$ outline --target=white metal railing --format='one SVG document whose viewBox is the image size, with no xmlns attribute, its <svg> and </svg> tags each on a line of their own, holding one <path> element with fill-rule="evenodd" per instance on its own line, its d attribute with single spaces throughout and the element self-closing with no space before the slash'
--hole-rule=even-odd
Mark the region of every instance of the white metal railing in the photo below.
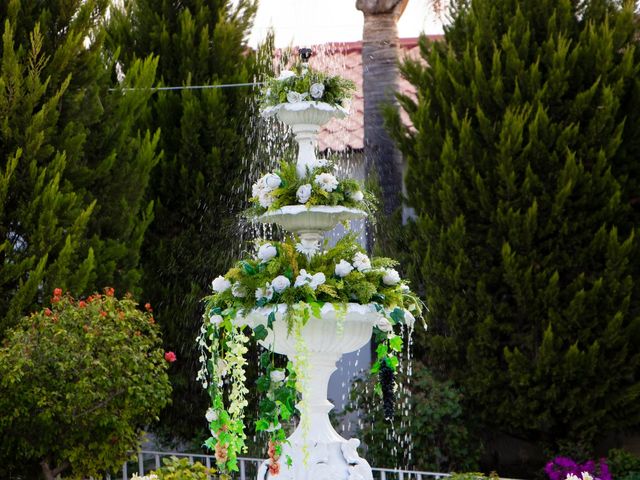
<svg viewBox="0 0 640 480">
<path fill-rule="evenodd" d="M 180 458 L 188 458 L 190 463 L 198 461 L 209 468 L 215 465 L 215 457 L 211 455 L 188 453 L 153 451 L 140 451 L 137 455 L 137 460 L 123 464 L 121 475 L 114 476 L 106 475 L 107 480 L 129 480 L 132 474 L 136 473 L 141 476 L 162 466 L 161 458 L 174 456 Z M 374 480 L 438 480 L 451 476 L 446 473 L 404 470 L 381 468 L 372 468 Z M 242 457 L 238 459 L 239 472 L 236 476 L 237 480 L 256 480 L 258 468 L 265 459 L 249 458 Z M 129 464 L 133 464 L 131 475 Z"/>
</svg>

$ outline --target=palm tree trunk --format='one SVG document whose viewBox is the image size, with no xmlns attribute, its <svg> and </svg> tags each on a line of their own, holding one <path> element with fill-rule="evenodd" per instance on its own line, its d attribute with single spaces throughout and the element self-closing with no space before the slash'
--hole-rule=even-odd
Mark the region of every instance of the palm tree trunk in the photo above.
<svg viewBox="0 0 640 480">
<path fill-rule="evenodd" d="M 397 105 L 394 94 L 397 90 L 398 72 L 398 48 L 397 21 L 409 0 L 357 0 L 356 7 L 364 13 L 363 48 L 362 52 L 363 68 L 364 124 L 364 146 L 365 166 L 367 173 L 376 171 L 382 192 L 385 217 L 397 210 L 402 205 L 403 161 L 400 153 L 384 128 L 382 109 L 383 105 Z"/>
</svg>

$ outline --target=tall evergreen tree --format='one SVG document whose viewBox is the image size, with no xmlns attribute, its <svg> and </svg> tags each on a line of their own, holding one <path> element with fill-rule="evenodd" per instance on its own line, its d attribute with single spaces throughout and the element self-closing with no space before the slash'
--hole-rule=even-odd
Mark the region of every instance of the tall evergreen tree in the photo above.
<svg viewBox="0 0 640 480">
<path fill-rule="evenodd" d="M 408 161 L 407 187 L 409 200 L 419 217 L 412 226 L 413 274 L 425 291 L 431 327 L 423 340 L 428 364 L 464 387 L 470 415 L 479 417 L 484 425 L 552 449 L 589 454 L 596 440 L 611 432 L 640 425 L 640 333 L 637 194 L 640 127 L 640 55 L 633 1 L 593 0 L 457 0 L 444 42 L 430 43 L 421 39 L 422 62 L 406 62 L 401 71 L 417 88 L 417 100 L 400 99 L 416 130 L 408 132 L 396 114 L 389 115 L 390 127 Z"/>
<path fill-rule="evenodd" d="M 144 246 L 144 296 L 152 303 L 163 329 L 164 340 L 179 356 L 172 374 L 173 404 L 163 415 L 161 424 L 175 436 L 190 439 L 205 427 L 203 416 L 208 401 L 201 386 L 195 380 L 199 357 L 194 340 L 200 327 L 202 310 L 200 300 L 208 291 L 210 281 L 229 266 L 235 249 L 240 245 L 235 218 L 243 199 L 238 190 L 246 177 L 242 160 L 246 152 L 249 97 L 254 91 L 246 87 L 186 89 L 179 91 L 160 91 L 153 98 L 149 125 L 162 131 L 163 161 L 155 168 L 149 198 L 156 201 L 155 217 Z M 159 56 L 159 78 L 164 86 L 196 86 L 245 83 L 253 80 L 253 56 L 247 49 L 245 41 L 256 10 L 254 0 L 242 0 L 233 4 L 225 0 L 128 0 L 114 13 L 110 30 L 113 50 L 122 48 L 122 60 L 125 65 L 151 54 Z"/>
<path fill-rule="evenodd" d="M 0 4 L 0 18 L 3 30 L 0 87 L 2 118 L 0 148 L 3 165 L 0 219 L 2 270 L 0 278 L 0 334 L 23 314 L 48 301 L 49 292 L 58 287 L 80 294 L 110 285 L 122 290 L 135 288 L 140 276 L 138 268 L 141 242 L 151 215 L 151 206 L 144 203 L 143 195 L 151 168 L 157 161 L 156 146 L 157 138 L 139 130 L 137 119 L 144 113 L 149 92 L 108 91 L 115 82 L 114 58 L 106 58 L 102 51 L 102 24 L 108 4 L 106 0 L 57 0 L 45 3 L 34 0 L 11 0 Z M 148 59 L 132 65 L 124 86 L 137 88 L 153 85 L 156 64 Z"/>
</svg>

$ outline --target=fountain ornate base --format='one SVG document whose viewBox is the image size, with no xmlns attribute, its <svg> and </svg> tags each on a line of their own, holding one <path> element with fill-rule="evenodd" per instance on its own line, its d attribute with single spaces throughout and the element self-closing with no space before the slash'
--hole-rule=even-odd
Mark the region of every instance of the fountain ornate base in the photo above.
<svg viewBox="0 0 640 480">
<path fill-rule="evenodd" d="M 367 461 L 359 456 L 357 451 L 360 441 L 356 439 L 344 440 L 329 443 L 319 442 L 311 446 L 306 464 L 302 458 L 293 459 L 292 467 L 287 466 L 285 462 L 281 462 L 280 472 L 276 475 L 270 475 L 269 470 L 270 460 L 266 460 L 261 465 L 257 476 L 258 480 L 373 480 L 372 470 Z M 283 455 L 290 454 L 301 450 L 302 446 L 283 447 Z"/>
</svg>

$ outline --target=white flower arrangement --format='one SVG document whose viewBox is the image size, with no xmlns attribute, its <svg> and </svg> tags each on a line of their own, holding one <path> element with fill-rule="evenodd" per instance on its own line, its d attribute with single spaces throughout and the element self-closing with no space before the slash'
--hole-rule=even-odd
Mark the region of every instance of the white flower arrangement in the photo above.
<svg viewBox="0 0 640 480">
<path fill-rule="evenodd" d="M 295 65 L 291 70 L 286 69 L 281 71 L 278 77 L 267 79 L 263 88 L 261 102 L 265 109 L 279 104 L 294 103 L 310 100 L 316 102 L 322 102 L 335 107 L 345 108 L 348 104 L 351 94 L 355 89 L 355 83 L 338 76 L 332 76 L 312 69 L 306 64 Z"/>
</svg>

